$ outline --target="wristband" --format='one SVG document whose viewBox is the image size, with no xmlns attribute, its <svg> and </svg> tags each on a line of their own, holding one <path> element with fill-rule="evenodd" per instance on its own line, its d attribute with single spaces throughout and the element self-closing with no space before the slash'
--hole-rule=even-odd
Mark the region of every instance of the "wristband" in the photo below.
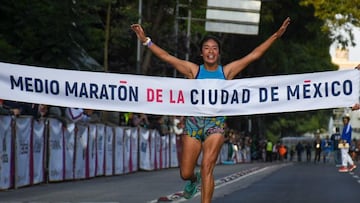
<svg viewBox="0 0 360 203">
<path fill-rule="evenodd" d="M 150 37 L 146 37 L 146 41 L 142 43 L 144 46 L 150 47 L 152 44 L 151 38 Z"/>
</svg>

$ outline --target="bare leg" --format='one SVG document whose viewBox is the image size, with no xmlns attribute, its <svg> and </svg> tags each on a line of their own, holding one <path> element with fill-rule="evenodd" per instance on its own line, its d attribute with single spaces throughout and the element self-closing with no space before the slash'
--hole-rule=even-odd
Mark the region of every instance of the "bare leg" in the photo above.
<svg viewBox="0 0 360 203">
<path fill-rule="evenodd" d="M 200 141 L 186 135 L 182 135 L 182 149 L 180 167 L 180 175 L 183 180 L 189 180 L 193 182 L 196 180 L 196 175 L 195 177 L 194 171 L 197 161 L 201 151 L 201 143 Z"/>
<path fill-rule="evenodd" d="M 219 153 L 224 142 L 224 138 L 223 135 L 219 134 L 213 134 L 209 136 L 208 136 L 203 145 L 203 157 L 201 167 L 201 173 L 202 179 L 201 190 L 202 198 L 201 196 L 202 201 L 200 202 L 205 203 L 210 203 L 213 195 L 214 189 L 214 183 L 213 170 L 214 170 Z"/>
</svg>

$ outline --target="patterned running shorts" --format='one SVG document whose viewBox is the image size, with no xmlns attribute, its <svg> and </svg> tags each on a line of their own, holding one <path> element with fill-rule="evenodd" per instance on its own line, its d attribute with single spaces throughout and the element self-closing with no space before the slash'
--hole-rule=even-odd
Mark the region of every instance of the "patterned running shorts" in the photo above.
<svg viewBox="0 0 360 203">
<path fill-rule="evenodd" d="M 186 120 L 185 125 L 185 129 L 188 135 L 188 136 L 196 138 L 197 140 L 204 141 L 209 135 L 217 133 L 224 135 L 224 127 L 225 117 L 187 117 Z"/>
</svg>

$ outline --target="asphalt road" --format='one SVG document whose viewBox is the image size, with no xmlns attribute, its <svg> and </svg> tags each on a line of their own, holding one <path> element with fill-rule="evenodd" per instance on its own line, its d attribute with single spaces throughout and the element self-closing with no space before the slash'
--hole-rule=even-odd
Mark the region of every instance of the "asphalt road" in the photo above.
<svg viewBox="0 0 360 203">
<path fill-rule="evenodd" d="M 216 187 L 213 200 L 214 203 L 232 202 L 241 203 L 274 202 L 285 203 L 309 203 L 355 202 L 359 202 L 360 196 L 360 167 L 351 173 L 339 173 L 333 164 L 325 164 L 276 162 L 278 163 L 252 163 L 232 165 L 218 165 L 215 170 Z M 98 177 L 91 179 L 65 182 L 42 184 L 4 191 L 0 191 L 0 203 L 9 202 L 13 203 L 20 202 L 113 202 L 136 203 L 177 202 L 200 202 L 200 193 L 196 194 L 194 198 L 186 200 L 180 196 L 185 182 L 180 179 L 178 167 L 159 171 L 147 172 L 138 172 L 124 175 L 108 177 Z"/>
</svg>

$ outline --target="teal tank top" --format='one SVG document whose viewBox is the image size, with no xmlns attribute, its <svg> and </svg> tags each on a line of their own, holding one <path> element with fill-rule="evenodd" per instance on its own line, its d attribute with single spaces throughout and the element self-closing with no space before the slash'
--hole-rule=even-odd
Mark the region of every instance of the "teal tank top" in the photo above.
<svg viewBox="0 0 360 203">
<path fill-rule="evenodd" d="M 223 79 L 225 80 L 226 78 L 223 71 L 223 67 L 220 65 L 218 65 L 218 68 L 214 71 L 210 71 L 205 69 L 204 65 L 200 65 L 199 68 L 199 70 L 195 78 L 198 79 Z"/>
</svg>

